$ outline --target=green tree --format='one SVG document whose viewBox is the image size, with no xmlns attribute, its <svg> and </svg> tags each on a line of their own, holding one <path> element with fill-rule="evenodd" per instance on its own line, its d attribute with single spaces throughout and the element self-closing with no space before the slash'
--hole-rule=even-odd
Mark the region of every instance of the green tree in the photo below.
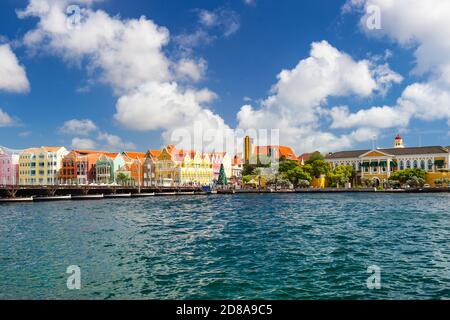
<svg viewBox="0 0 450 320">
<path fill-rule="evenodd" d="M 309 170 L 310 175 L 316 178 L 320 178 L 323 174 L 324 175 L 328 174 L 331 170 L 331 165 L 325 161 L 323 160 L 315 160 L 315 161 L 308 165 L 303 167 L 307 167 L 303 169 Z"/>
<path fill-rule="evenodd" d="M 267 181 L 267 185 L 273 187 L 277 189 L 280 188 L 289 188 L 293 185 L 292 184 L 285 176 L 278 173 L 269 177 L 269 178 Z"/>
<path fill-rule="evenodd" d="M 405 169 L 405 170 L 393 172 L 390 177 L 389 180 L 398 181 L 403 184 L 403 183 L 407 183 L 407 181 L 415 178 L 421 179 L 425 181 L 426 179 L 426 171 L 422 169 Z"/>
<path fill-rule="evenodd" d="M 242 175 L 245 176 L 254 174 L 254 171 L 257 167 L 257 165 L 249 164 L 244 164 L 243 167 Z"/>
<path fill-rule="evenodd" d="M 299 180 L 297 184 L 297 186 L 301 188 L 305 188 L 309 187 L 311 183 L 309 182 L 311 181 L 305 180 Z"/>
<path fill-rule="evenodd" d="M 278 170 L 280 173 L 285 173 L 299 166 L 297 161 L 290 160 L 286 160 L 284 161 L 280 161 L 279 165 Z"/>
<path fill-rule="evenodd" d="M 300 181 L 303 180 L 310 182 L 312 179 L 311 175 L 301 167 L 298 166 L 293 169 L 289 170 L 285 175 L 288 180 L 296 186 L 298 186 Z"/>
<path fill-rule="evenodd" d="M 374 180 L 367 178 L 365 178 L 365 177 L 361 179 L 361 185 L 362 183 L 363 187 L 365 187 L 369 188 L 370 187 L 374 187 L 375 185 L 375 184 Z"/>
<path fill-rule="evenodd" d="M 322 153 L 316 152 L 312 154 L 309 159 L 305 161 L 305 164 L 311 164 L 315 162 L 317 160 L 325 160 L 325 157 L 321 154 Z"/>
<path fill-rule="evenodd" d="M 223 164 L 221 164 L 220 171 L 219 173 L 218 184 L 222 186 L 226 186 L 228 183 L 226 175 Z"/>
<path fill-rule="evenodd" d="M 119 185 L 123 185 L 127 184 L 127 183 L 129 180 L 128 176 L 125 174 L 121 172 L 118 174 L 117 175 L 116 180 Z"/>
<path fill-rule="evenodd" d="M 333 187 L 346 185 L 345 184 L 350 182 L 354 174 L 352 166 L 338 166 L 333 170 L 329 172 L 328 171 L 327 178 Z"/>
<path fill-rule="evenodd" d="M 415 176 L 414 176 L 407 180 L 406 183 L 407 184 L 412 187 L 420 187 L 424 186 L 425 182 L 426 182 L 425 179 Z"/>
</svg>

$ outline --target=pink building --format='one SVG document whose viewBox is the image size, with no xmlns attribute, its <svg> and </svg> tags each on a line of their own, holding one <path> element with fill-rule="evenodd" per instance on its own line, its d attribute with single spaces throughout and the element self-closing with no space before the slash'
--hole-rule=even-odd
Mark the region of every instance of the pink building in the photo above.
<svg viewBox="0 0 450 320">
<path fill-rule="evenodd" d="M 17 152 L 13 152 L 6 150 L 0 148 L 0 185 L 14 185 L 18 184 L 19 178 L 18 180 L 19 170 L 19 155 Z"/>
</svg>

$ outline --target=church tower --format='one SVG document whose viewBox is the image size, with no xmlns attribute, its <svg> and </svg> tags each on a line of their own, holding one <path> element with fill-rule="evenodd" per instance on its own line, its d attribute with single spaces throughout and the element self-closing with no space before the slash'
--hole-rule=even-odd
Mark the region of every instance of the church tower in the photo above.
<svg viewBox="0 0 450 320">
<path fill-rule="evenodd" d="M 244 139 L 244 160 L 246 164 L 249 164 L 254 151 L 253 148 L 253 139 L 248 136 L 247 135 Z"/>
<path fill-rule="evenodd" d="M 405 146 L 404 146 L 402 137 L 398 134 L 395 139 L 394 144 L 394 148 L 405 148 Z"/>
</svg>

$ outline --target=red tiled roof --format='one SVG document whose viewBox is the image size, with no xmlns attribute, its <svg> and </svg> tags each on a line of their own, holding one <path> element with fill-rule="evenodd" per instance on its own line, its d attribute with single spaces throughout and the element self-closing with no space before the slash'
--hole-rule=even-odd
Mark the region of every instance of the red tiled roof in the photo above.
<svg viewBox="0 0 450 320">
<path fill-rule="evenodd" d="M 142 152 L 130 152 L 127 151 L 123 152 L 123 153 L 130 158 L 134 159 L 145 158 L 145 156 L 146 154 Z"/>
<path fill-rule="evenodd" d="M 93 154 L 104 154 L 109 153 L 105 151 L 91 150 L 83 150 L 78 149 L 76 150 L 71 150 L 73 151 L 80 154 L 84 155 Z"/>
<path fill-rule="evenodd" d="M 161 153 L 161 151 L 159 150 L 148 150 L 148 151 L 147 154 L 148 152 L 151 156 L 155 157 L 158 157 Z"/>
<path fill-rule="evenodd" d="M 291 160 L 297 160 L 297 157 L 293 151 L 292 148 L 285 146 L 257 146 L 254 152 L 258 155 L 268 155 L 270 149 L 274 149 L 279 152 L 279 157 L 283 156 Z"/>
<path fill-rule="evenodd" d="M 318 151 L 314 151 L 316 152 L 308 153 L 304 153 L 298 157 L 298 160 L 300 161 L 304 160 L 302 161 L 307 161 L 313 154 L 317 154 L 321 153 Z"/>
</svg>

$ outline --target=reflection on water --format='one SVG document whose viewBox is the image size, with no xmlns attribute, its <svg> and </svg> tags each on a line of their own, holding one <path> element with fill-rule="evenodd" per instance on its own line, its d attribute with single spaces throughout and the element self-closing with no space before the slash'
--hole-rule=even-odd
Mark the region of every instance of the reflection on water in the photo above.
<svg viewBox="0 0 450 320">
<path fill-rule="evenodd" d="M 162 197 L 139 199 L 1 205 L 0 210 L 2 221 L 0 228 L 0 298 L 129 299 L 326 299 L 334 298 L 355 299 L 450 298 L 450 194 L 429 195 L 356 194 L 308 194 Z M 69 291 L 66 286 L 68 265 L 81 266 L 81 291 Z M 379 291 L 366 289 L 367 268 L 372 265 L 380 266 L 382 287 Z"/>
</svg>

